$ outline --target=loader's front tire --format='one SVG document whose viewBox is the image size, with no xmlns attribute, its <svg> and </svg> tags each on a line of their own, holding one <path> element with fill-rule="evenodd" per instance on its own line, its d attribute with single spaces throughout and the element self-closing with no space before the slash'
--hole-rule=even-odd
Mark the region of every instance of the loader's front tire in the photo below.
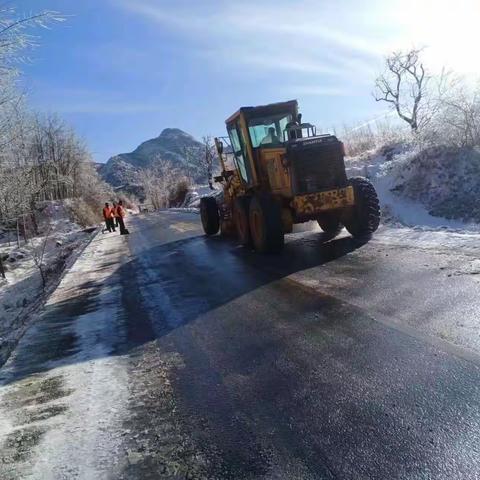
<svg viewBox="0 0 480 480">
<path fill-rule="evenodd" d="M 349 179 L 349 184 L 353 186 L 354 192 L 355 204 L 343 222 L 346 228 L 351 235 L 358 238 L 367 237 L 377 230 L 380 220 L 380 208 L 378 196 L 373 185 L 368 179 L 361 177 L 354 177 Z"/>
<path fill-rule="evenodd" d="M 250 202 L 249 215 L 249 219 L 250 231 L 253 245 L 256 251 L 263 253 L 271 252 L 272 253 L 281 251 L 284 245 L 284 233 L 281 212 L 281 206 L 269 194 L 260 194 L 254 196 Z"/>
<path fill-rule="evenodd" d="M 249 221 L 249 217 L 250 197 L 245 196 L 241 196 L 236 198 L 233 205 L 233 212 L 234 222 L 238 238 L 239 243 L 244 246 L 251 246 L 252 242 Z"/>
<path fill-rule="evenodd" d="M 200 212 L 202 224 L 204 231 L 206 235 L 214 235 L 218 233 L 220 225 L 220 221 L 218 207 L 215 198 L 211 197 L 205 197 L 200 199 Z"/>
</svg>

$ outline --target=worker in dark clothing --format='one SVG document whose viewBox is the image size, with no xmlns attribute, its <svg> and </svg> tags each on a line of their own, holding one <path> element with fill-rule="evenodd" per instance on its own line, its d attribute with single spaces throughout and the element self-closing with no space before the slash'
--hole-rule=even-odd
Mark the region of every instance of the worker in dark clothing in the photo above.
<svg viewBox="0 0 480 480">
<path fill-rule="evenodd" d="M 280 138 L 277 136 L 276 131 L 274 127 L 270 127 L 268 130 L 268 134 L 263 138 L 260 144 L 261 145 L 277 145 L 281 143 Z"/>
<path fill-rule="evenodd" d="M 118 203 L 116 211 L 117 216 L 120 229 L 120 234 L 122 235 L 129 234 L 128 230 L 125 226 L 124 219 L 126 215 L 126 211 L 124 207 L 123 206 L 123 202 L 120 200 Z"/>
<path fill-rule="evenodd" d="M 109 203 L 105 203 L 105 205 L 103 209 L 103 216 L 105 221 L 106 229 L 110 232 L 114 232 L 116 231 L 114 223 L 114 215 L 112 210 L 110 207 Z"/>
<path fill-rule="evenodd" d="M 116 202 L 113 202 L 113 206 L 112 209 L 114 216 L 114 221 L 115 227 L 119 227 L 119 224 L 117 210 L 117 206 Z"/>
</svg>

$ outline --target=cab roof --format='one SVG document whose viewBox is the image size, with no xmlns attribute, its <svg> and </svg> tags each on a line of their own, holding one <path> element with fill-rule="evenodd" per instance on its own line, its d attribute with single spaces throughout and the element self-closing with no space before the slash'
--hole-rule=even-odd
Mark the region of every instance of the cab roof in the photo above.
<svg viewBox="0 0 480 480">
<path fill-rule="evenodd" d="M 225 123 L 229 124 L 236 120 L 238 116 L 243 113 L 246 119 L 251 118 L 266 116 L 273 114 L 276 114 L 284 112 L 292 112 L 292 111 L 296 114 L 298 111 L 298 104 L 297 100 L 291 100 L 289 101 L 274 103 L 266 105 L 258 106 L 250 106 L 242 107 L 228 118 Z"/>
</svg>

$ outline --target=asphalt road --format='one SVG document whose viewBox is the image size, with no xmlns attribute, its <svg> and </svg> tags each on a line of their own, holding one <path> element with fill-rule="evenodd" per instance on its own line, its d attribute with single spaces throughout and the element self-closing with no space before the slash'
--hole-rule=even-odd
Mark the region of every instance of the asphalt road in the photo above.
<svg viewBox="0 0 480 480">
<path fill-rule="evenodd" d="M 480 479 L 480 375 L 478 351 L 478 276 L 464 274 L 477 257 L 475 248 L 428 247 L 417 242 L 389 242 L 396 232 L 384 228 L 370 243 L 357 243 L 344 234 L 333 240 L 315 231 L 289 236 L 285 250 L 281 256 L 260 256 L 219 237 L 204 238 L 195 214 L 169 212 L 132 219 L 129 238 L 98 236 L 79 260 L 0 374 L 0 478 L 62 478 L 343 479 Z"/>
</svg>

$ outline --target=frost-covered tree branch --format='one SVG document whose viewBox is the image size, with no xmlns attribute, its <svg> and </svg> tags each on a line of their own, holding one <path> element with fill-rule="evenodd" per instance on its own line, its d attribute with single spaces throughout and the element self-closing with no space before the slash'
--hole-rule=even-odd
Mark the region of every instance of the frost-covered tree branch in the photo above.
<svg viewBox="0 0 480 480">
<path fill-rule="evenodd" d="M 205 153 L 202 159 L 202 166 L 205 173 L 207 179 L 211 188 L 213 188 L 212 180 L 213 174 L 214 164 L 217 154 L 215 144 L 213 140 L 212 136 L 208 135 L 203 137 L 203 143 L 205 147 Z"/>
<path fill-rule="evenodd" d="M 47 11 L 29 15 L 18 15 L 14 7 L 2 7 L 0 11 L 0 148 L 4 146 L 13 140 L 15 133 L 15 125 L 24 96 L 17 86 L 17 80 L 20 74 L 20 65 L 28 60 L 26 56 L 29 49 L 37 45 L 36 37 L 31 32 L 36 28 L 47 28 L 50 23 L 65 20 L 62 16 L 55 12 Z"/>
<path fill-rule="evenodd" d="M 386 58 L 386 69 L 385 73 L 379 76 L 376 81 L 374 97 L 377 102 L 384 102 L 389 103 L 401 119 L 408 123 L 412 131 L 415 132 L 422 126 L 428 122 L 430 112 L 422 111 L 421 108 L 427 94 L 427 88 L 430 77 L 427 73 L 420 57 L 422 51 L 416 48 L 405 53 L 401 52 L 396 52 Z"/>
<path fill-rule="evenodd" d="M 450 83 L 450 88 L 442 95 L 437 115 L 432 129 L 436 135 L 437 139 L 442 139 L 443 142 L 461 147 L 471 147 L 480 145 L 480 82 L 473 86 L 463 79 L 458 78 Z"/>
<path fill-rule="evenodd" d="M 152 205 L 155 210 L 175 206 L 181 204 L 191 182 L 184 174 L 170 162 L 159 157 L 153 159 L 153 167 L 142 170 L 138 175 L 138 179 L 145 192 L 146 198 Z"/>
<path fill-rule="evenodd" d="M 47 281 L 45 269 L 45 257 L 46 249 L 52 230 L 51 224 L 49 225 L 47 230 L 42 238 L 40 239 L 39 244 L 34 247 L 32 253 L 32 258 L 35 265 L 38 269 L 41 277 L 42 283 L 42 288 L 45 289 Z"/>
<path fill-rule="evenodd" d="M 17 62 L 18 58 L 18 52 L 23 51 L 30 47 L 37 45 L 35 38 L 29 31 L 34 27 L 47 28 L 53 22 L 65 21 L 65 17 L 56 12 L 50 11 L 44 11 L 39 13 L 28 15 L 18 15 L 14 7 L 4 7 L 0 9 L 0 60 L 2 69 L 7 69 Z"/>
</svg>

